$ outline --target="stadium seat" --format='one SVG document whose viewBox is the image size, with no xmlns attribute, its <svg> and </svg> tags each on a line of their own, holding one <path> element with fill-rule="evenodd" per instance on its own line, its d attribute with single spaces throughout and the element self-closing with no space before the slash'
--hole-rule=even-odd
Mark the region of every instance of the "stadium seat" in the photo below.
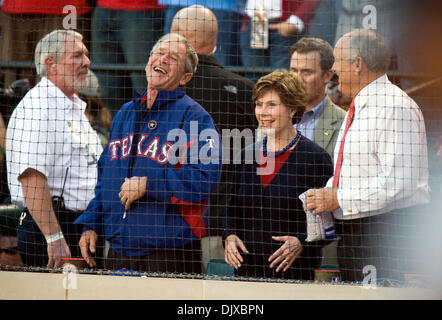
<svg viewBox="0 0 442 320">
<path fill-rule="evenodd" d="M 229 276 L 234 276 L 234 268 L 225 263 L 224 259 L 211 259 L 208 264 L 207 267 L 206 271 L 206 275 Z"/>
</svg>

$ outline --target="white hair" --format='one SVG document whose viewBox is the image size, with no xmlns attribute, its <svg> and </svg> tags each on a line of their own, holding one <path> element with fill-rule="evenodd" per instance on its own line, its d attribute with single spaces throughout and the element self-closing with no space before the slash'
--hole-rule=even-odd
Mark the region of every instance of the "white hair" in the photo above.
<svg viewBox="0 0 442 320">
<path fill-rule="evenodd" d="M 89 69 L 88 72 L 88 77 L 87 75 L 88 80 L 87 84 L 83 85 L 79 91 L 79 94 L 89 97 L 100 97 L 101 93 L 101 90 L 98 79 L 94 72 Z"/>
<path fill-rule="evenodd" d="M 66 37 L 71 36 L 75 38 L 83 39 L 83 36 L 79 33 L 75 31 L 71 30 L 55 30 L 51 32 L 42 38 L 38 43 L 35 50 L 34 60 L 36 68 L 36 71 L 39 76 L 47 76 L 47 71 L 45 61 L 47 57 L 53 57 L 56 62 L 60 60 L 62 56 L 65 52 Z"/>
</svg>

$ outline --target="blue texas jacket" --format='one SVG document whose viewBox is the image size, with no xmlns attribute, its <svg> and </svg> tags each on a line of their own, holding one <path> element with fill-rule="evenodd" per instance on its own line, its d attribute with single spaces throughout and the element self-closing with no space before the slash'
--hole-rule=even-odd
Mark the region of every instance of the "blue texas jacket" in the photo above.
<svg viewBox="0 0 442 320">
<path fill-rule="evenodd" d="M 142 256 L 150 254 L 153 249 L 181 247 L 196 239 L 202 238 L 207 234 L 208 220 L 208 195 L 216 189 L 221 173 L 221 141 L 215 125 L 209 114 L 197 103 L 185 94 L 181 88 L 172 91 L 160 91 L 151 109 L 147 110 L 145 105 L 146 93 L 123 105 L 115 117 L 111 127 L 109 141 L 98 162 L 98 178 L 94 197 L 83 214 L 74 222 L 85 225 L 84 230 L 93 229 L 99 234 L 104 232 L 105 237 L 116 252 L 128 256 Z M 126 213 L 118 195 L 126 177 L 147 176 L 146 194 L 132 203 L 130 208 Z"/>
</svg>

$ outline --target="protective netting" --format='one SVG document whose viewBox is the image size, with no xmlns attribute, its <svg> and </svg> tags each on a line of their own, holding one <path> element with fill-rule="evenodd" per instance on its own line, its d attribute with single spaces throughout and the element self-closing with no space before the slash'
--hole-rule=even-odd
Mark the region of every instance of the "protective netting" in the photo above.
<svg viewBox="0 0 442 320">
<path fill-rule="evenodd" d="M 437 10 L 435 3 L 418 5 L 413 1 L 335 1 L 331 0 L 283 1 L 62 0 L 56 1 L 1 1 L 0 37 L 1 109 L 0 128 L 0 267 L 5 270 L 60 271 L 69 262 L 87 274 L 183 277 L 247 281 L 339 281 L 401 285 L 429 276 L 426 261 L 439 259 L 427 251 L 430 242 L 437 252 L 440 242 L 435 227 L 440 219 L 440 182 L 442 157 L 440 60 L 436 53 L 441 47 L 440 38 L 432 35 L 438 20 L 430 18 Z"/>
</svg>

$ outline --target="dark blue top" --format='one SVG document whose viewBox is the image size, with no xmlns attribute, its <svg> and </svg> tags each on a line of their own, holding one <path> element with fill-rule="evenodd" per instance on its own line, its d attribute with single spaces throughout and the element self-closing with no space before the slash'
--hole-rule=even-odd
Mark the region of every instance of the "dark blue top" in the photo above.
<svg viewBox="0 0 442 320">
<path fill-rule="evenodd" d="M 160 91 L 151 109 L 147 110 L 143 98 L 146 93 L 123 105 L 113 120 L 108 143 L 98 163 L 98 180 L 95 191 L 95 197 L 89 204 L 86 211 L 74 222 L 84 224 L 86 229 L 93 229 L 99 234 L 103 232 L 106 238 L 117 253 L 129 256 L 143 256 L 151 253 L 153 249 L 181 247 L 196 239 L 206 236 L 208 223 L 208 210 L 207 205 L 209 194 L 216 189 L 221 174 L 221 143 L 217 129 L 210 115 L 179 88 L 173 91 Z M 125 178 L 135 176 L 147 176 L 146 195 L 134 202 L 126 213 L 118 195 Z M 172 157 L 177 152 L 177 157 Z"/>
<path fill-rule="evenodd" d="M 236 164 L 235 168 L 230 200 L 226 208 L 226 214 L 224 225 L 223 240 L 230 234 L 236 234 L 244 243 L 250 254 L 242 254 L 245 259 L 242 267 L 238 269 L 238 274 L 243 276 L 300 279 L 311 280 L 313 269 L 319 267 L 320 249 L 326 242 L 306 243 L 307 232 L 306 217 L 299 195 L 309 189 L 314 188 L 323 188 L 333 173 L 333 168 L 330 156 L 325 150 L 302 135 L 299 141 L 271 182 L 264 189 L 257 171 L 259 166 L 257 162 Z M 286 273 L 276 272 L 268 267 L 270 263 L 266 260 L 283 244 L 272 239 L 272 236 L 284 236 L 286 235 L 295 236 L 300 240 L 304 249 L 302 257 L 297 260 Z M 258 142 L 241 151 L 242 160 L 254 150 L 261 148 L 262 143 Z"/>
</svg>

